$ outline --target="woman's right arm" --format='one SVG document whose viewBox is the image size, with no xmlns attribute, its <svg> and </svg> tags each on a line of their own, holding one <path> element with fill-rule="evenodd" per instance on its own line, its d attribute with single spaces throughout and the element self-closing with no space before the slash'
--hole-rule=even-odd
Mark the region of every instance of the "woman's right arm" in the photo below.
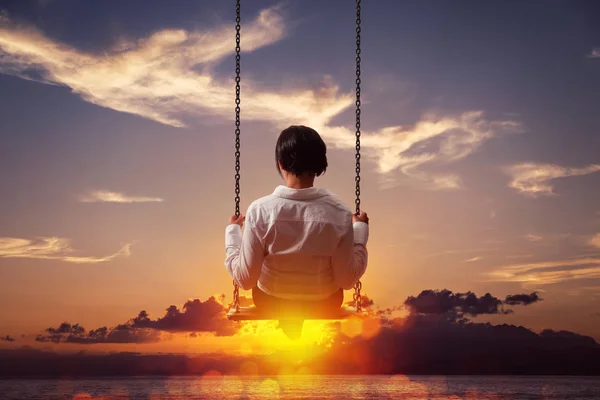
<svg viewBox="0 0 600 400">
<path fill-rule="evenodd" d="M 364 274 L 366 270 L 368 259 L 368 252 L 366 246 L 369 234 L 368 217 L 362 212 L 361 215 L 349 226 L 341 240 L 332 258 L 332 265 L 334 277 L 337 285 L 344 290 L 351 290 Z"/>
</svg>

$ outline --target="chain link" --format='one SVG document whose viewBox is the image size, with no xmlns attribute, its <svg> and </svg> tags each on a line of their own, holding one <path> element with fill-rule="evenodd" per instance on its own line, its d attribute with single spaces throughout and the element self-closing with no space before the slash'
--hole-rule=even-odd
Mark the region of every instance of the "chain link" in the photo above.
<svg viewBox="0 0 600 400">
<path fill-rule="evenodd" d="M 361 108 L 360 110 L 361 102 L 360 96 L 362 91 L 360 87 L 361 81 L 361 13 L 361 0 L 356 0 L 356 156 L 355 154 L 356 162 L 355 193 L 356 197 L 355 201 L 356 209 L 356 215 L 360 215 L 360 148 L 361 148 L 360 144 Z M 362 284 L 359 280 L 354 287 L 355 291 L 353 297 L 357 312 L 362 312 L 362 301 L 361 292 Z"/>
<path fill-rule="evenodd" d="M 235 91 L 236 95 L 235 104 L 236 104 L 235 111 L 235 150 L 235 214 L 236 218 L 240 216 L 240 90 L 240 54 L 241 50 L 240 43 L 240 28 L 241 15 L 240 0 L 237 0 L 236 5 L 236 45 L 235 49 L 236 53 L 236 76 L 235 80 L 236 84 Z M 234 289 L 233 293 L 234 307 L 237 313 L 239 310 L 239 288 L 235 280 L 233 281 Z"/>
</svg>

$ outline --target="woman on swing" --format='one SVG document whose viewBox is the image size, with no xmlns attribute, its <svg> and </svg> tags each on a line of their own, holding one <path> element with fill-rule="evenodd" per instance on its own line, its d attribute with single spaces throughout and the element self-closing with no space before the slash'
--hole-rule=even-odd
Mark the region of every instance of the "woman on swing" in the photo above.
<svg viewBox="0 0 600 400">
<path fill-rule="evenodd" d="M 278 171 L 287 184 L 275 188 L 274 192 L 251 203 L 245 216 L 232 216 L 226 229 L 226 268 L 237 284 L 244 290 L 251 290 L 254 303 L 259 310 L 280 315 L 309 314 L 339 309 L 343 302 L 343 290 L 350 290 L 366 271 L 368 255 L 366 247 L 369 231 L 367 214 L 361 211 L 358 217 L 330 191 L 314 186 L 314 179 L 324 173 L 327 167 L 326 146 L 319 134 L 313 129 L 303 126 L 291 126 L 282 131 L 277 141 L 275 154 Z"/>
</svg>

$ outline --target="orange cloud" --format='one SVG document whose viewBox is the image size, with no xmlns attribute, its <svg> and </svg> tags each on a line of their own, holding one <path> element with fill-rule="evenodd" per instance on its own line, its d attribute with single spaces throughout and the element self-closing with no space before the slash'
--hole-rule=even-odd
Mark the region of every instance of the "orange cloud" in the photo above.
<svg viewBox="0 0 600 400">
<path fill-rule="evenodd" d="M 80 202 L 101 202 L 124 203 L 153 202 L 161 202 L 165 201 L 161 198 L 153 197 L 135 196 L 131 196 L 120 193 L 101 190 L 96 191 L 92 191 L 86 195 L 80 197 Z"/>
<path fill-rule="evenodd" d="M 494 281 L 519 282 L 525 285 L 537 285 L 550 284 L 577 279 L 591 279 L 600 278 L 600 258 L 594 257 L 588 257 L 588 258 L 572 259 L 521 264 L 514 264 L 501 267 L 487 274 Z"/>
<path fill-rule="evenodd" d="M 553 164 L 525 163 L 521 163 L 505 168 L 505 172 L 512 177 L 512 181 L 509 183 L 509 187 L 513 188 L 524 194 L 533 196 L 542 195 L 554 195 L 553 189 L 551 182 L 553 179 L 585 175 L 600 171 L 600 165 L 595 164 L 580 168 L 568 168 Z"/>
<path fill-rule="evenodd" d="M 69 239 L 54 237 L 47 237 L 34 240 L 9 237 L 0 237 L 0 258 L 25 258 L 36 259 L 59 260 L 78 264 L 106 262 L 120 256 L 129 257 L 131 244 L 124 245 L 118 252 L 104 257 L 82 256 L 75 256 L 68 254 L 74 252 L 69 243 Z"/>
</svg>

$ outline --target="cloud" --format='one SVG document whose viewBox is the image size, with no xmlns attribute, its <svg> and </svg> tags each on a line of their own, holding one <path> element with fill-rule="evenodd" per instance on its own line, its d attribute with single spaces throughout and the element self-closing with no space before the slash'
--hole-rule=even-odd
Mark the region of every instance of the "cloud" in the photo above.
<svg viewBox="0 0 600 400">
<path fill-rule="evenodd" d="M 412 314 L 435 315 L 441 315 L 445 316 L 450 320 L 465 320 L 469 317 L 474 317 L 483 314 L 506 314 L 512 312 L 509 310 L 504 310 L 501 300 L 487 293 L 482 298 L 471 292 L 461 293 L 454 293 L 449 290 L 446 289 L 442 290 L 424 290 L 416 297 L 410 296 L 405 300 L 404 304 Z"/>
<path fill-rule="evenodd" d="M 506 255 L 505 258 L 510 259 L 525 258 L 529 258 L 534 256 L 533 254 L 523 253 L 525 254 L 520 254 Z"/>
<path fill-rule="evenodd" d="M 458 323 L 415 315 L 409 316 L 381 329 L 378 334 L 370 338 L 360 336 L 352 338 L 340 336 L 333 347 L 334 351 L 326 353 L 325 357 L 315 361 L 312 365 L 319 363 L 322 367 L 316 370 L 322 373 L 381 374 L 391 375 L 396 374 L 416 375 L 477 374 L 574 374 L 586 371 L 596 371 L 600 366 L 600 347 L 592 338 L 571 332 L 546 330 L 538 334 L 524 327 L 504 324 L 494 325 L 487 323 Z M 472 398 L 484 398 L 495 395 L 487 389 L 480 388 L 481 395 Z M 461 394 L 460 398 L 471 398 L 471 395 Z M 578 361 L 570 361 L 572 356 Z"/>
<path fill-rule="evenodd" d="M 600 258 L 592 257 L 572 259 L 554 261 L 550 261 L 534 263 L 518 264 L 503 266 L 487 274 L 492 281 L 519 282 L 525 284 L 551 284 L 578 279 L 587 279 L 600 278 Z"/>
<path fill-rule="evenodd" d="M 134 196 L 129 196 L 121 193 L 99 190 L 97 191 L 93 191 L 85 195 L 80 197 L 80 202 L 101 202 L 124 203 L 153 202 L 161 202 L 165 201 L 161 198 L 152 197 Z"/>
<path fill-rule="evenodd" d="M 130 250 L 131 244 L 124 245 L 118 252 L 111 255 L 103 257 L 83 256 L 74 256 L 69 254 L 74 252 L 69 243 L 69 239 L 54 237 L 45 237 L 33 240 L 27 239 L 8 237 L 0 237 L 0 258 L 23 258 L 36 259 L 59 260 L 78 264 L 95 263 L 105 262 L 121 256 L 127 257 L 131 254 Z"/>
<path fill-rule="evenodd" d="M 124 323 L 110 328 L 105 326 L 100 328 L 88 331 L 78 324 L 73 325 L 67 322 L 60 324 L 58 328 L 47 328 L 44 333 L 37 336 L 36 341 L 41 342 L 88 344 L 103 343 L 148 343 L 160 341 L 162 337 L 160 332 L 179 333 L 212 333 L 218 336 L 230 336 L 236 334 L 241 324 L 236 324 L 226 319 L 226 313 L 229 307 L 223 303 L 224 295 L 218 299 L 213 296 L 204 301 L 197 299 L 187 300 L 180 311 L 175 305 L 169 306 L 163 316 L 153 320 L 144 309 L 135 317 Z"/>
<path fill-rule="evenodd" d="M 197 111 L 204 109 L 220 114 L 230 113 L 232 108 L 231 91 L 232 85 L 228 82 L 217 82 L 211 74 L 214 64 L 232 53 L 233 25 L 210 31 L 163 30 L 137 41 L 120 40 L 114 47 L 99 54 L 86 53 L 54 41 L 35 30 L 6 24 L 0 30 L 0 49 L 5 52 L 2 58 L 3 72 L 34 80 L 32 73 L 41 73 L 43 82 L 67 86 L 86 101 L 108 108 L 141 116 L 172 126 L 185 126 L 177 115 L 182 111 Z M 256 19 L 244 25 L 243 52 L 249 52 L 280 40 L 284 35 L 283 19 L 276 9 L 268 9 L 261 12 Z M 263 102 L 245 108 L 245 118 L 262 115 L 265 102 L 270 99 L 258 97 L 252 100 Z M 253 92 L 252 87 L 244 87 L 243 94 Z"/>
<path fill-rule="evenodd" d="M 374 306 L 374 301 L 365 294 L 361 294 L 361 300 L 360 302 L 362 309 L 366 309 L 370 308 Z M 356 306 L 356 302 L 353 298 L 352 300 L 346 302 L 345 305 L 347 306 L 354 307 Z"/>
<path fill-rule="evenodd" d="M 594 247 L 600 248 L 600 233 L 598 233 L 590 239 L 589 244 L 590 245 Z"/>
<path fill-rule="evenodd" d="M 96 54 L 87 53 L 58 42 L 31 28 L 18 27 L 8 21 L 0 26 L 0 72 L 40 82 L 68 87 L 85 101 L 118 111 L 133 114 L 175 127 L 184 127 L 183 117 L 212 115 L 230 120 L 233 101 L 231 80 L 218 78 L 214 67 L 233 53 L 232 39 L 234 32 L 231 25 L 205 31 L 163 30 L 136 41 L 120 40 L 113 47 Z M 374 161 L 382 177 L 382 185 L 395 185 L 394 172 L 399 172 L 426 187 L 434 189 L 457 189 L 463 185 L 459 176 L 450 172 L 431 172 L 430 167 L 447 169 L 447 164 L 461 160 L 476 151 L 488 140 L 505 134 L 524 131 L 520 122 L 504 119 L 495 121 L 487 119 L 482 111 L 475 110 L 453 115 L 426 113 L 412 125 L 387 127 L 374 131 L 365 131 L 361 143 L 366 159 Z M 280 128 L 290 124 L 309 123 L 335 148 L 354 150 L 355 134 L 353 129 L 331 124 L 332 119 L 354 105 L 354 92 L 340 93 L 340 86 L 330 76 L 326 76 L 315 88 L 298 88 L 269 91 L 245 77 L 241 84 L 243 120 L 270 121 Z M 257 17 L 243 26 L 242 51 L 250 52 L 285 38 L 287 25 L 279 7 L 264 9 Z"/>
<path fill-rule="evenodd" d="M 513 188 L 524 194 L 535 197 L 539 195 L 554 195 L 553 188 L 551 181 L 555 179 L 568 177 L 585 175 L 600 171 L 600 165 L 594 164 L 580 168 L 568 168 L 553 164 L 523 163 L 504 168 L 505 173 L 511 176 L 513 180 L 509 183 L 509 187 Z"/>
<path fill-rule="evenodd" d="M 455 249 L 451 249 L 439 252 L 427 254 L 422 257 L 426 258 L 430 258 L 442 256 L 447 255 L 453 255 L 473 253 L 482 252 L 487 252 L 499 250 L 496 248 L 490 247 L 486 248 L 482 247 L 480 248 L 475 248 Z"/>
<path fill-rule="evenodd" d="M 480 260 L 484 257 L 477 256 L 466 260 L 464 261 L 466 262 L 475 262 Z"/>
<path fill-rule="evenodd" d="M 499 300 L 490 294 L 478 298 L 470 292 L 453 294 L 450 290 L 438 291 L 424 290 L 416 297 L 409 296 L 404 303 L 410 303 L 412 312 L 404 317 L 393 319 L 370 319 L 364 322 L 362 330 L 340 328 L 331 341 L 312 354 L 306 354 L 290 362 L 282 362 L 281 353 L 243 355 L 213 354 L 149 354 L 131 353 L 89 354 L 84 352 L 77 354 L 44 351 L 25 347 L 18 349 L 0 350 L 0 376 L 145 376 L 202 375 L 210 371 L 225 375 L 240 375 L 240 366 L 251 365 L 254 376 L 280 376 L 282 372 L 309 371 L 314 374 L 347 374 L 408 375 L 489 374 L 594 375 L 600 367 L 600 346 L 593 338 L 568 331 L 543 330 L 538 334 L 522 326 L 469 322 L 464 319 L 454 320 L 439 317 L 452 311 L 456 307 L 469 309 L 474 314 L 498 313 L 500 309 Z M 84 329 L 76 325 L 63 324 L 57 328 L 47 330 L 49 334 L 73 335 L 75 342 L 89 343 L 83 333 Z M 488 386 L 480 390 L 490 395 Z M 401 382 L 411 378 L 401 375 Z"/>
<path fill-rule="evenodd" d="M 7 335 L 3 337 L 0 337 L 0 341 L 14 342 L 15 340 L 15 338 L 10 336 L 11 335 Z"/>
<path fill-rule="evenodd" d="M 600 48 L 595 48 L 588 54 L 588 58 L 600 58 Z"/>
<path fill-rule="evenodd" d="M 510 305 L 522 305 L 526 306 L 538 302 L 542 300 L 537 293 L 538 292 L 534 292 L 530 294 L 525 294 L 507 295 L 504 303 Z"/>
<path fill-rule="evenodd" d="M 219 300 L 213 296 L 203 302 L 198 299 L 190 300 L 186 301 L 180 311 L 174 304 L 168 307 L 164 316 L 153 321 L 145 311 L 142 311 L 127 324 L 134 328 L 148 328 L 171 332 L 211 332 L 218 336 L 229 336 L 234 334 L 238 331 L 238 326 L 226 318 L 226 313 L 229 309 L 222 303 L 222 298 Z"/>
<path fill-rule="evenodd" d="M 440 166 L 460 160 L 477 151 L 483 143 L 492 138 L 510 133 L 520 132 L 524 129 L 520 123 L 508 120 L 498 121 L 488 121 L 482 111 L 469 111 L 456 116 L 441 116 L 433 114 L 426 114 L 412 126 L 395 126 L 383 128 L 379 131 L 367 133 L 361 141 L 367 155 L 377 159 L 378 172 L 385 175 L 397 170 L 407 176 L 424 184 L 433 189 L 456 189 L 462 187 L 461 179 L 457 174 L 425 172 L 424 167 Z M 353 148 L 352 132 L 340 127 L 323 127 L 322 130 L 334 145 L 341 148 Z"/>
<path fill-rule="evenodd" d="M 524 237 L 529 241 L 534 242 L 538 242 L 542 240 L 543 238 L 542 236 L 533 234 L 529 233 L 531 234 L 528 234 Z"/>
<path fill-rule="evenodd" d="M 160 341 L 160 332 L 148 329 L 137 329 L 127 325 L 120 325 L 114 328 L 103 327 L 87 332 L 83 327 L 78 324 L 72 325 L 67 322 L 63 322 L 58 328 L 50 328 L 46 329 L 45 333 L 37 336 L 35 340 L 39 342 L 66 343 L 86 344 L 109 343 L 151 343 Z"/>
</svg>

